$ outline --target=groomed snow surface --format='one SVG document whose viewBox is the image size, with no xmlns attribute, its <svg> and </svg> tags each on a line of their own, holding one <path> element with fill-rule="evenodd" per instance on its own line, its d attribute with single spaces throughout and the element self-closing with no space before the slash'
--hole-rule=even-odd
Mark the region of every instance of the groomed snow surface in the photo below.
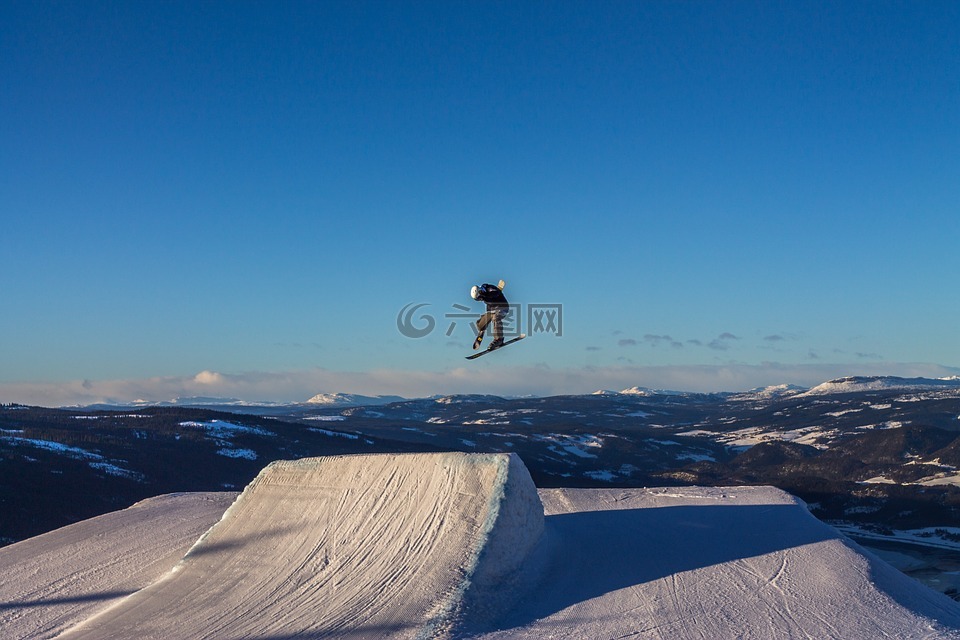
<svg viewBox="0 0 960 640">
<path fill-rule="evenodd" d="M 960 605 L 895 570 L 811 516 L 798 499 L 771 487 L 636 489 L 538 490 L 516 455 L 443 453 L 328 457 L 269 464 L 242 494 L 181 494 L 164 496 L 0 549 L 0 626 L 3 638 L 157 638 L 170 639 L 405 638 L 722 639 L 831 638 L 960 638 Z"/>
</svg>

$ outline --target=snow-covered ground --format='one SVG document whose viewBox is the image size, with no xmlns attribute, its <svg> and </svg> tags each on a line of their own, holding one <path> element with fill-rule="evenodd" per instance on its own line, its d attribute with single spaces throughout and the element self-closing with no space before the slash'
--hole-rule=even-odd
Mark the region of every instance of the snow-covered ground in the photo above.
<svg viewBox="0 0 960 640">
<path fill-rule="evenodd" d="M 0 630 L 4 639 L 52 638 L 77 623 L 168 575 L 194 543 L 220 518 L 236 497 L 236 492 L 171 494 L 148 499 L 129 508 L 94 518 L 0 549 Z"/>
<path fill-rule="evenodd" d="M 676 436 L 697 437 L 705 437 L 729 447 L 744 450 L 762 442 L 769 442 L 784 441 L 810 445 L 822 449 L 829 448 L 824 442 L 837 435 L 834 430 L 825 429 L 817 426 L 785 430 L 781 430 L 776 428 L 750 427 L 733 431 L 719 432 L 697 429 L 688 431 L 678 432 Z"/>
<path fill-rule="evenodd" d="M 272 437 L 276 435 L 272 432 L 258 427 L 250 427 L 221 420 L 211 420 L 202 422 L 194 421 L 181 422 L 180 427 L 192 428 L 205 431 L 212 440 L 220 447 L 217 451 L 218 454 L 229 458 L 239 458 L 253 460 L 259 459 L 257 453 L 250 449 L 238 447 L 233 443 L 232 438 L 238 435 L 247 434 Z"/>
<path fill-rule="evenodd" d="M 381 638 L 430 639 L 763 638 L 960 638 L 960 604 L 914 581 L 811 516 L 803 503 L 773 487 L 537 490 L 516 455 L 446 453 L 340 456 L 270 464 L 227 509 L 236 494 L 184 494 L 165 496 L 0 549 L 0 624 L 4 638 Z"/>
</svg>

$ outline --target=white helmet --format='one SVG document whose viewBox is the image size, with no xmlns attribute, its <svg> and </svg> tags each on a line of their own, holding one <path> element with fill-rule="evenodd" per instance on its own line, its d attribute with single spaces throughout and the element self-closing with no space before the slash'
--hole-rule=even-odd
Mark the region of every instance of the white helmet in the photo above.
<svg viewBox="0 0 960 640">
<path fill-rule="evenodd" d="M 472 299 L 477 300 L 479 295 L 479 287 L 475 285 L 471 288 L 470 294 Z"/>
</svg>

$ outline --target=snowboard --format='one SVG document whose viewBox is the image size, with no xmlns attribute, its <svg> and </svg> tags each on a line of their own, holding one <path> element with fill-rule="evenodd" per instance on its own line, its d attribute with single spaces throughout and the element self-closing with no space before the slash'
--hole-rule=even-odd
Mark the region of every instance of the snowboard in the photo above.
<svg viewBox="0 0 960 640">
<path fill-rule="evenodd" d="M 469 360 L 475 359 L 486 354 L 500 349 L 506 346 L 516 342 L 526 337 L 526 334 L 521 334 L 520 336 L 506 341 L 501 345 L 495 349 L 489 348 L 465 357 Z"/>
</svg>

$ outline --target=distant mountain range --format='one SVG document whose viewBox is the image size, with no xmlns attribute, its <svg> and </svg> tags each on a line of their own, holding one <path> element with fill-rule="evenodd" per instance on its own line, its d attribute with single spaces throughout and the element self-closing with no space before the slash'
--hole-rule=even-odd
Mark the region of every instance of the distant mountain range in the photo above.
<svg viewBox="0 0 960 640">
<path fill-rule="evenodd" d="M 922 390 L 960 388 L 960 376 L 941 378 L 907 378 L 892 376 L 857 376 L 833 379 L 811 388 L 785 384 L 757 388 L 746 392 L 721 392 L 709 394 L 672 390 L 654 389 L 636 386 L 618 391 L 610 390 L 597 390 L 591 395 L 621 395 L 645 397 L 662 396 L 698 396 L 707 395 L 740 399 L 786 397 L 802 394 L 825 395 L 860 392 L 864 391 L 905 389 Z M 166 401 L 137 400 L 132 402 L 98 403 L 79 407 L 91 410 L 104 410 L 147 407 L 163 407 L 224 408 L 237 407 L 247 409 L 262 407 L 272 409 L 308 406 L 348 407 L 355 406 L 374 406 L 406 401 L 412 399 L 394 395 L 379 395 L 373 396 L 341 392 L 317 394 L 303 402 L 287 402 L 253 401 L 230 398 L 198 396 L 176 398 Z M 415 398 L 441 401 L 445 398 L 504 399 L 499 396 L 478 394 L 453 396 L 431 396 L 427 398 Z"/>
</svg>

